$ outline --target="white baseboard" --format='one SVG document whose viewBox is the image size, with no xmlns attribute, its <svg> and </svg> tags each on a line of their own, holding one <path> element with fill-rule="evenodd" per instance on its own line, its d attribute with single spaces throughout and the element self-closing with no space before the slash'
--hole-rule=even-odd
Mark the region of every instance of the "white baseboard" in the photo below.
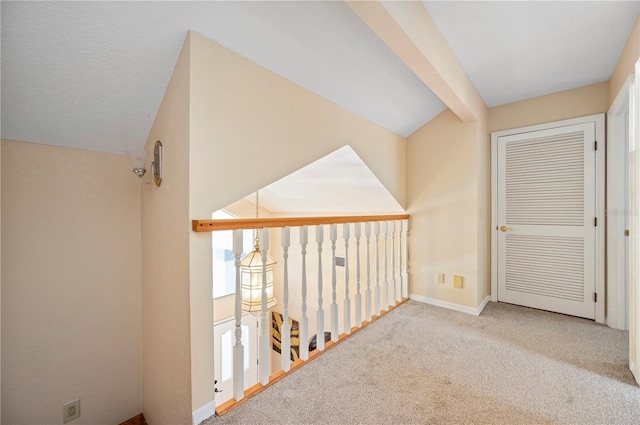
<svg viewBox="0 0 640 425">
<path fill-rule="evenodd" d="M 486 306 L 490 300 L 490 296 L 487 296 L 477 308 L 474 308 L 433 298 L 423 296 L 414 294 L 409 294 L 409 299 L 427 304 L 445 308 L 456 311 L 474 315 L 479 316 Z"/>
<path fill-rule="evenodd" d="M 192 425 L 196 425 L 214 415 L 215 415 L 215 410 L 216 404 L 214 400 L 197 409 L 196 411 L 192 412 Z"/>
<path fill-rule="evenodd" d="M 488 303 L 490 302 L 491 298 L 488 294 L 479 306 L 478 306 L 476 315 L 480 315 Z"/>
</svg>

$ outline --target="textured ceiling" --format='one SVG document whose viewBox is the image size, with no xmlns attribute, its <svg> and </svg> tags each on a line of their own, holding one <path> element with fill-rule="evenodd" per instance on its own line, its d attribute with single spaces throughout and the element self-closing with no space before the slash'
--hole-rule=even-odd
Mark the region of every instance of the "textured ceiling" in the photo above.
<svg viewBox="0 0 640 425">
<path fill-rule="evenodd" d="M 444 109 L 443 103 L 341 2 L 10 2 L 2 1 L 2 138 L 119 153 L 144 144 L 188 30 L 194 30 L 326 98 L 401 135 L 408 135 Z"/>
</svg>

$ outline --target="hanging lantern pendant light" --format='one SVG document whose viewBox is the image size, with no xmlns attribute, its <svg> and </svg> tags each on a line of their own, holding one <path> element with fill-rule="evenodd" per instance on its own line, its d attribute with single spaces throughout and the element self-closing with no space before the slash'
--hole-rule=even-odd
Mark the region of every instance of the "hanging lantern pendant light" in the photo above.
<svg viewBox="0 0 640 425">
<path fill-rule="evenodd" d="M 278 263 L 271 257 L 267 254 L 266 268 L 263 263 L 260 243 L 259 230 L 255 229 L 255 243 L 254 250 L 241 260 L 241 284 L 242 310 L 250 312 L 261 312 L 262 298 L 263 272 L 266 274 L 267 309 L 273 308 L 277 303 L 274 297 L 273 280 L 273 275 L 274 265 Z M 256 190 L 256 218 L 259 218 L 258 192 Z"/>
</svg>

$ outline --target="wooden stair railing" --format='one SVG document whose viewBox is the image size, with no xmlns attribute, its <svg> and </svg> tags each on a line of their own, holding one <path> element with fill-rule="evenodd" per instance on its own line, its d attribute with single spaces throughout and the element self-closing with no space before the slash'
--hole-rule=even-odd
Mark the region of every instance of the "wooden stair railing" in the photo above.
<svg viewBox="0 0 640 425">
<path fill-rule="evenodd" d="M 399 215 L 383 215 L 361 216 L 309 217 L 258 218 L 256 219 L 196 219 L 192 220 L 192 230 L 196 232 L 207 232 L 229 230 L 245 229 L 249 230 L 266 228 L 295 227 L 315 225 L 325 225 L 349 223 L 376 222 L 403 220 L 408 220 L 410 215 L 404 214 Z"/>
<path fill-rule="evenodd" d="M 408 214 L 396 215 L 275 218 L 211 220 L 192 220 L 192 230 L 196 232 L 233 231 L 233 251 L 236 269 L 235 332 L 233 351 L 233 398 L 216 408 L 216 414 L 222 415 L 286 376 L 408 300 Z M 288 325 L 289 307 L 289 286 L 291 281 L 288 269 L 288 263 L 292 253 L 301 253 L 301 295 L 302 316 L 299 324 L 300 348 L 299 359 L 292 362 L 289 355 L 282 354 L 281 370 L 271 375 L 265 367 L 270 362 L 260 362 L 259 383 L 245 390 L 244 380 L 244 348 L 242 344 L 240 259 L 243 249 L 242 230 L 261 230 L 261 241 L 264 248 L 263 266 L 266 267 L 270 228 L 282 228 L 281 241 L 283 253 L 283 311 L 286 324 L 282 330 L 283 348 L 290 346 Z M 307 264 L 308 226 L 316 226 L 315 239 L 318 263 L 317 285 L 316 340 L 317 348 L 309 353 L 308 346 L 309 326 L 307 308 Z M 331 259 L 331 294 L 330 319 L 331 341 L 325 342 L 325 318 L 323 294 L 323 248 L 325 227 L 328 227 L 330 247 Z M 339 314 L 337 300 L 336 246 L 338 241 L 337 224 L 342 224 L 342 242 L 345 250 L 344 265 L 343 333 L 339 333 Z M 266 277 L 263 277 L 263 306 L 260 334 L 259 356 L 264 359 L 269 358 L 270 345 L 267 328 L 266 297 Z M 349 240 L 355 236 L 356 256 L 355 260 L 356 280 L 356 293 L 354 298 L 350 297 L 350 277 Z M 366 248 L 365 289 L 364 300 L 361 294 L 361 267 L 360 240 L 363 223 Z M 298 228 L 300 251 L 290 249 L 291 241 L 290 228 Z M 351 327 L 351 304 L 355 302 L 355 326 Z M 370 246 L 372 242 L 376 245 L 373 251 Z M 364 318 L 361 312 L 364 301 Z M 382 264 L 384 275 L 380 275 Z M 374 278 L 375 287 L 371 284 Z"/>
</svg>

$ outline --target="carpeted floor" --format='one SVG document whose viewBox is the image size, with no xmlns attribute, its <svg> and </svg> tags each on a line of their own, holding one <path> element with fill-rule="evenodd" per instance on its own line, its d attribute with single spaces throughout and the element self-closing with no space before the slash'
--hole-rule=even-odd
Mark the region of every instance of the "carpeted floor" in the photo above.
<svg viewBox="0 0 640 425">
<path fill-rule="evenodd" d="M 236 424 L 578 424 L 640 424 L 640 390 L 627 367 L 628 333 L 611 329 L 587 320 L 500 303 L 490 303 L 479 317 L 409 301 L 351 338 L 222 417 L 213 417 L 202 423 L 209 425 Z"/>
</svg>

